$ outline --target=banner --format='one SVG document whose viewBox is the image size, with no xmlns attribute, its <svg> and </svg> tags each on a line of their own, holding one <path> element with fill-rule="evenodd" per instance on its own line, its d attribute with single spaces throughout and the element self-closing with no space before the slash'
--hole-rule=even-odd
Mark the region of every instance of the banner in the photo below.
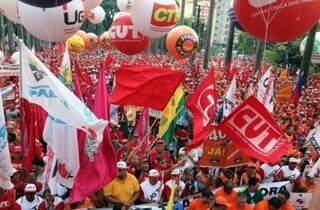
<svg viewBox="0 0 320 210">
<path fill-rule="evenodd" d="M 284 80 L 288 79 L 288 70 L 287 69 L 279 68 L 278 67 L 279 73 L 280 71 L 279 78 L 280 80 Z"/>
<path fill-rule="evenodd" d="M 19 64 L 18 65 L 16 64 L 9 64 L 7 65 L 0 65 L 0 77 L 9 76 L 18 76 L 20 75 Z"/>
<path fill-rule="evenodd" d="M 320 126 L 319 126 L 315 128 L 310 131 L 307 138 L 311 144 L 318 153 L 319 155 L 320 153 Z"/>
<path fill-rule="evenodd" d="M 203 155 L 199 162 L 200 166 L 220 167 L 223 168 L 229 167 L 233 167 L 246 164 L 250 162 L 250 157 L 243 154 L 227 136 L 220 130 L 214 129 L 212 132 L 204 142 L 203 145 Z"/>
<path fill-rule="evenodd" d="M 292 186 L 289 181 L 284 181 L 280 182 L 274 182 L 264 183 L 260 184 L 259 190 L 261 191 L 263 196 L 264 196 L 264 199 L 268 199 L 278 195 L 277 194 L 280 192 L 286 190 L 290 192 L 292 191 Z M 245 190 L 248 186 L 241 186 L 234 189 L 237 192 L 241 191 L 240 192 Z"/>
<path fill-rule="evenodd" d="M 292 144 L 288 141 L 275 121 L 273 117 L 264 106 L 253 96 L 251 96 L 247 99 L 227 117 L 223 121 L 219 126 L 219 127 L 235 144 L 242 152 L 251 157 L 253 157 L 261 161 L 272 164 L 278 161 L 288 150 L 292 148 Z"/>
<path fill-rule="evenodd" d="M 289 103 L 291 99 L 292 96 L 293 86 L 291 83 L 281 83 L 283 84 L 279 84 L 277 91 L 276 102 L 279 103 Z"/>
<path fill-rule="evenodd" d="M 290 198 L 290 200 L 289 200 L 295 210 L 309 209 L 309 207 L 311 203 L 313 195 L 313 193 L 291 193 Z"/>
<path fill-rule="evenodd" d="M 15 98 L 15 84 L 11 84 L 13 85 L 9 85 L 4 87 L 0 89 L 0 94 L 2 95 L 2 99 L 3 101 L 10 100 L 14 100 Z"/>
</svg>

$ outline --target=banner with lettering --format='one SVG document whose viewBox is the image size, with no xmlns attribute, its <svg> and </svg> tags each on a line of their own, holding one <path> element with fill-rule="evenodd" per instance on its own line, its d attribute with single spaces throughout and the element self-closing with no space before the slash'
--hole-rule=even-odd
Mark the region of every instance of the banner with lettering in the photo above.
<svg viewBox="0 0 320 210">
<path fill-rule="evenodd" d="M 235 145 L 222 131 L 215 129 L 213 131 L 203 143 L 203 155 L 199 163 L 202 166 L 219 167 L 224 168 L 228 167 L 232 167 L 246 164 L 250 162 L 250 157 L 243 154 Z"/>
<path fill-rule="evenodd" d="M 0 65 L 0 75 L 1 77 L 8 76 L 19 76 L 20 74 L 19 65 L 15 64 L 8 64 L 6 65 Z"/>
<path fill-rule="evenodd" d="M 278 86 L 276 93 L 276 102 L 279 103 L 289 103 L 291 99 L 293 90 L 293 84 L 286 82 L 284 83 L 280 83 Z"/>
<path fill-rule="evenodd" d="M 227 117 L 223 121 L 218 127 L 233 141 L 237 148 L 247 155 L 255 158 L 263 162 L 274 164 L 294 146 L 290 143 L 286 138 L 271 114 L 267 110 L 264 105 L 259 102 L 254 96 L 251 96 L 247 99 Z"/>
</svg>

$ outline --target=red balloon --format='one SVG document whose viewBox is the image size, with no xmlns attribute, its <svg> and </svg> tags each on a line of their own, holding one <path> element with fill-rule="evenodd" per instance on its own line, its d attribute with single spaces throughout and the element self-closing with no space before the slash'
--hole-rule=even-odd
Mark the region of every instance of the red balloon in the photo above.
<svg viewBox="0 0 320 210">
<path fill-rule="evenodd" d="M 137 54 L 142 52 L 148 47 L 149 43 L 149 38 L 143 35 L 134 28 L 130 15 L 124 15 L 119 17 L 114 20 L 111 27 L 109 31 L 109 37 L 111 42 L 114 45 L 116 49 L 123 53 L 128 55 L 132 55 Z"/>
<path fill-rule="evenodd" d="M 312 1 L 272 0 L 235 0 L 234 7 L 240 25 L 249 33 L 257 38 L 271 42 L 283 42 L 292 40 L 300 36 L 316 24 L 320 17 L 320 0 Z"/>
</svg>

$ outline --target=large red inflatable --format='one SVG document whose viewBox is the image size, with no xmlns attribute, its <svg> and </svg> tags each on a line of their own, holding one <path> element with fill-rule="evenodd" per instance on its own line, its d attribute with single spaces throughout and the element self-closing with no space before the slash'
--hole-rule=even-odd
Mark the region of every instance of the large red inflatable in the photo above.
<svg viewBox="0 0 320 210">
<path fill-rule="evenodd" d="M 134 28 L 131 18 L 129 14 L 127 14 L 117 18 L 113 21 L 112 25 L 109 31 L 109 36 L 111 43 L 113 43 L 114 47 L 121 52 L 128 55 L 132 55 L 137 54 L 142 52 L 148 47 L 149 43 L 149 38 L 143 35 Z"/>
<path fill-rule="evenodd" d="M 304 1 L 296 0 L 235 0 L 234 7 L 240 25 L 249 33 L 257 38 L 271 42 L 283 42 L 295 39 L 310 29 L 320 18 L 320 0 L 302 0 Z"/>
</svg>

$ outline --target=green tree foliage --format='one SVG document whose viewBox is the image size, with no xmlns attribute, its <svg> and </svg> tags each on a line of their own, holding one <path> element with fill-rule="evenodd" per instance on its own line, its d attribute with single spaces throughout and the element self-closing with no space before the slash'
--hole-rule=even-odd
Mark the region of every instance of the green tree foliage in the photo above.
<svg viewBox="0 0 320 210">
<path fill-rule="evenodd" d="M 256 39 L 248 34 L 249 33 L 241 32 L 239 36 L 238 42 L 236 43 L 234 48 L 237 53 L 243 55 L 250 55 L 248 56 L 254 55 L 256 47 Z"/>
</svg>

